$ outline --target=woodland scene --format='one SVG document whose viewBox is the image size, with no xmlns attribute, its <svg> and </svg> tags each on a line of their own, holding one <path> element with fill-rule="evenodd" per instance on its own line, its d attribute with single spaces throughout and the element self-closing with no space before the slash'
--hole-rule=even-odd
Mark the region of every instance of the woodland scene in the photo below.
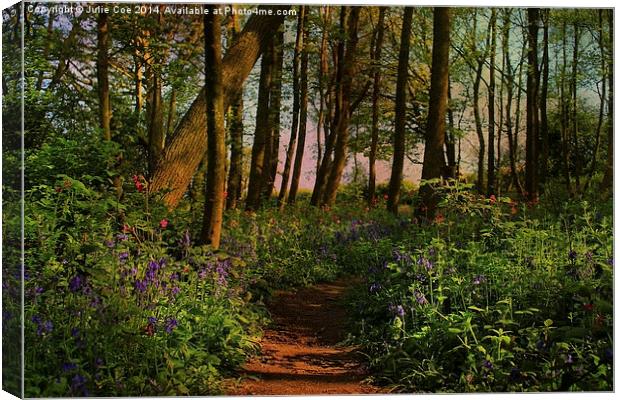
<svg viewBox="0 0 620 400">
<path fill-rule="evenodd" d="M 2 37 L 2 214 L 3 390 L 28 397 L 248 395 L 613 391 L 613 201 L 614 9 L 303 5 L 23 2 L 3 10 Z"/>
</svg>

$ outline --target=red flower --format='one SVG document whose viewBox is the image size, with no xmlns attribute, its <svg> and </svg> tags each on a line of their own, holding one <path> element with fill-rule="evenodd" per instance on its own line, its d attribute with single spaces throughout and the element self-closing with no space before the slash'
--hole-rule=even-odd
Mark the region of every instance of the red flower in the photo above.
<svg viewBox="0 0 620 400">
<path fill-rule="evenodd" d="M 123 233 L 129 233 L 133 231 L 133 228 L 126 224 L 124 224 L 122 230 Z"/>
<path fill-rule="evenodd" d="M 384 200 L 388 200 L 389 196 L 388 198 L 388 194 L 385 194 L 384 196 Z"/>
<path fill-rule="evenodd" d="M 445 218 L 442 214 L 438 214 L 435 218 L 435 220 L 434 218 L 435 223 L 440 224 L 443 222 L 444 222 Z"/>
<path fill-rule="evenodd" d="M 497 199 L 496 199 L 495 195 L 491 195 L 489 198 L 490 202 L 491 205 L 492 203 L 492 205 L 496 203 Z"/>
<path fill-rule="evenodd" d="M 592 303 L 586 303 L 588 304 L 583 304 L 582 309 L 583 307 L 583 310 L 588 312 L 592 312 L 594 307 Z"/>
<path fill-rule="evenodd" d="M 164 229 L 168 226 L 169 222 L 165 217 L 164 219 L 162 219 L 159 223 L 160 228 Z"/>
<path fill-rule="evenodd" d="M 144 327 L 144 331 L 146 335 L 151 336 L 155 335 L 154 334 L 154 325 L 151 323 L 148 324 L 148 325 Z"/>
<path fill-rule="evenodd" d="M 132 178 L 133 181 L 135 186 L 138 191 L 138 192 L 142 192 L 144 190 L 144 186 L 141 181 L 143 179 L 142 176 L 140 176 L 134 175 Z"/>
</svg>

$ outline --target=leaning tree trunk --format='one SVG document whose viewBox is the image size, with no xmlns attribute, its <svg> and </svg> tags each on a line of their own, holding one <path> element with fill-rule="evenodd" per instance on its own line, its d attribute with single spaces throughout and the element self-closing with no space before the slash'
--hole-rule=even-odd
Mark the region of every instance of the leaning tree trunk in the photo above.
<svg viewBox="0 0 620 400">
<path fill-rule="evenodd" d="M 100 13 L 98 17 L 97 32 L 97 88 L 99 99 L 99 125 L 102 130 L 104 140 L 111 140 L 111 130 L 110 126 L 111 116 L 111 109 L 109 85 L 108 74 L 109 58 L 108 60 L 109 36 L 108 15 L 105 13 Z"/>
<path fill-rule="evenodd" d="M 351 89 L 355 66 L 355 61 L 358 38 L 358 24 L 361 7 L 352 7 L 348 17 L 347 27 L 348 31 L 344 57 L 342 68 L 342 77 L 340 95 L 340 105 L 335 132 L 336 136 L 336 141 L 334 149 L 334 157 L 324 193 L 322 204 L 329 206 L 333 205 L 335 201 L 338 188 L 346 163 L 349 135 L 350 103 Z"/>
<path fill-rule="evenodd" d="M 530 8 L 527 10 L 528 16 L 528 63 L 526 93 L 526 145 L 525 186 L 526 196 L 531 200 L 537 199 L 538 195 L 538 169 L 537 165 L 539 122 L 538 107 L 538 35 L 539 8 Z"/>
<path fill-rule="evenodd" d="M 163 190 L 169 190 L 163 194 L 164 203 L 171 209 L 176 207 L 186 190 L 207 149 L 207 142 L 204 132 L 206 128 L 206 116 L 204 111 L 206 106 L 206 90 L 204 87 L 200 93 L 179 123 L 162 154 L 155 169 L 150 187 L 150 191 L 157 192 Z M 254 15 L 248 20 L 239 36 L 231 46 L 222 61 L 222 81 L 224 97 L 224 104 L 225 110 L 241 91 L 245 80 L 249 74 L 264 48 L 283 21 L 285 17 L 274 12 L 272 15 Z M 288 9 L 288 6 L 268 6 L 262 8 L 273 9 Z"/>
<path fill-rule="evenodd" d="M 261 61 L 261 71 L 259 85 L 257 110 L 256 111 L 256 123 L 252 153 L 248 191 L 246 199 L 246 210 L 257 210 L 261 205 L 264 179 L 264 170 L 268 163 L 265 159 L 266 150 L 270 137 L 270 120 L 269 99 L 272 77 L 273 57 L 274 49 L 272 40 L 267 49 L 263 54 Z"/>
<path fill-rule="evenodd" d="M 433 42 L 431 76 L 431 85 L 429 97 L 429 108 L 422 174 L 423 181 L 441 178 L 444 162 L 443 152 L 446 124 L 446 115 L 448 103 L 449 48 L 450 50 L 450 9 L 446 7 L 435 7 L 433 22 Z M 421 204 L 417 212 L 419 216 L 433 217 L 440 199 L 434 187 L 436 184 L 425 183 L 420 189 Z"/>
<path fill-rule="evenodd" d="M 368 199 L 369 206 L 374 204 L 376 187 L 376 158 L 379 136 L 379 102 L 381 87 L 381 71 L 380 67 L 382 48 L 383 44 L 386 7 L 380 7 L 378 24 L 377 25 L 377 38 L 375 43 L 375 47 L 373 55 L 373 67 L 374 71 L 373 78 L 372 107 L 371 142 L 369 153 Z"/>
<path fill-rule="evenodd" d="M 389 182 L 387 207 L 388 211 L 396 215 L 398 212 L 398 206 L 400 199 L 400 191 L 403 175 L 405 152 L 406 118 L 406 110 L 407 94 L 406 89 L 408 82 L 408 74 L 411 28 L 413 11 L 413 7 L 406 7 L 404 13 L 401 34 L 397 80 L 396 87 L 395 110 L 395 123 L 393 141 L 393 160 L 391 172 L 391 177 Z"/>
<path fill-rule="evenodd" d="M 300 93 L 299 126 L 298 139 L 293 172 L 288 200 L 288 204 L 294 204 L 296 200 L 301 174 L 303 160 L 304 156 L 307 122 L 308 96 L 308 38 L 309 34 L 308 23 L 308 14 L 304 14 L 303 29 L 303 45 L 301 51 L 300 80 Z"/>
<path fill-rule="evenodd" d="M 208 163 L 204 218 L 201 235 L 201 242 L 211 244 L 213 249 L 219 249 L 224 205 L 224 195 L 226 176 L 226 154 L 224 117 L 224 94 L 222 82 L 221 41 L 221 16 L 213 12 L 216 6 L 209 5 L 210 13 L 204 15 L 205 47 L 205 87 L 207 95 L 206 100 L 206 119 L 208 142 Z"/>
</svg>

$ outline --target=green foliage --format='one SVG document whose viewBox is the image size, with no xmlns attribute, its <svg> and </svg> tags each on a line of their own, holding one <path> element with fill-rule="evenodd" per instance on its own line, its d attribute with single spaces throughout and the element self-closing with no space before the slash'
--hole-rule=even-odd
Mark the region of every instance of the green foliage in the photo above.
<svg viewBox="0 0 620 400">
<path fill-rule="evenodd" d="M 354 342 L 361 344 L 379 381 L 391 385 L 398 391 L 434 392 L 612 390 L 612 260 L 612 227 L 610 214 L 602 214 L 588 203 L 569 203 L 556 214 L 551 207 L 519 203 L 507 198 L 481 200 L 462 186 L 448 189 L 441 213 L 432 224 L 423 226 L 406 224 L 400 237 L 374 241 L 360 237 L 343 260 L 353 259 L 368 268 L 368 278 L 351 299 L 354 316 Z"/>
</svg>

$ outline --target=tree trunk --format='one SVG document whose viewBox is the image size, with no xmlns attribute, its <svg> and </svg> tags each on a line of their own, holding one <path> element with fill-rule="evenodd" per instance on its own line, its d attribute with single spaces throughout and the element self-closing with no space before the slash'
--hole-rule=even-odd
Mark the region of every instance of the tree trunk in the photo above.
<svg viewBox="0 0 620 400">
<path fill-rule="evenodd" d="M 569 161 L 570 157 L 570 148 L 568 136 L 568 103 L 565 96 L 566 82 L 566 72 L 567 56 L 566 52 L 567 42 L 566 30 L 567 26 L 566 19 L 562 23 L 562 66 L 560 76 L 560 107 L 561 111 L 560 122 L 560 129 L 562 153 L 563 169 L 566 188 L 568 194 L 572 196 L 572 190 Z"/>
<path fill-rule="evenodd" d="M 227 187 L 227 201 L 226 205 L 227 209 L 233 209 L 237 208 L 237 203 L 241 197 L 242 190 L 243 158 L 243 96 L 240 92 L 235 99 L 231 101 L 228 117 L 228 128 L 230 139 L 230 164 Z M 232 14 L 229 18 L 228 38 L 232 43 L 236 40 L 239 34 L 239 20 L 236 15 Z"/>
<path fill-rule="evenodd" d="M 579 150 L 578 135 L 579 126 L 578 121 L 577 79 L 578 69 L 580 30 L 578 24 L 574 23 L 573 28 L 574 40 L 571 81 L 571 114 L 571 128 L 573 144 L 574 166 L 575 188 L 575 192 L 579 193 L 581 189 L 580 181 L 582 157 Z M 579 11 L 575 10 L 576 18 Z"/>
<path fill-rule="evenodd" d="M 256 113 L 256 123 L 252 153 L 248 191 L 246 202 L 246 210 L 252 211 L 260 208 L 262 201 L 264 169 L 267 167 L 268 162 L 265 158 L 266 150 L 268 144 L 270 132 L 270 119 L 269 98 L 272 78 L 273 56 L 273 39 L 261 59 L 261 70 L 258 93 L 258 101 Z"/>
<path fill-rule="evenodd" d="M 537 199 L 538 195 L 538 170 L 537 166 L 538 142 L 539 125 L 538 104 L 538 34 L 539 8 L 530 8 L 527 10 L 528 16 L 528 52 L 527 59 L 528 61 L 526 99 L 526 162 L 525 169 L 526 179 L 525 184 L 526 196 L 531 200 Z"/>
<path fill-rule="evenodd" d="M 334 157 L 326 186 L 322 204 L 329 206 L 333 205 L 336 199 L 337 190 L 346 164 L 349 134 L 350 106 L 351 88 L 354 75 L 356 53 L 358 40 L 358 24 L 361 7 L 351 7 L 347 24 L 347 38 L 342 69 L 342 79 L 340 82 L 339 99 L 340 107 L 337 115 L 336 134 L 336 143 L 334 149 Z"/>
<path fill-rule="evenodd" d="M 213 249 L 219 249 L 224 205 L 224 194 L 226 175 L 226 154 L 224 117 L 224 94 L 222 80 L 221 40 L 221 16 L 213 12 L 216 6 L 209 5 L 210 13 L 204 15 L 205 45 L 205 88 L 208 95 L 206 99 L 206 119 L 208 142 L 208 165 L 205 204 L 205 210 L 201 235 L 201 242 L 211 244 Z"/>
<path fill-rule="evenodd" d="M 294 204 L 295 202 L 300 180 L 304 154 L 307 124 L 308 92 L 308 38 L 309 34 L 308 23 L 308 13 L 305 12 L 303 24 L 303 34 L 301 54 L 300 77 L 300 100 L 299 123 L 298 139 L 293 172 L 288 200 L 288 204 Z"/>
<path fill-rule="evenodd" d="M 293 99 L 292 122 L 289 142 L 287 150 L 280 191 L 278 197 L 279 204 L 283 205 L 287 196 L 287 191 L 292 163 L 295 152 L 299 122 L 300 95 L 299 94 L 299 79 L 300 59 L 303 43 L 305 15 L 307 9 L 306 6 L 300 6 L 298 19 L 296 40 L 293 59 L 293 80 L 292 84 L 293 88 Z"/>
<path fill-rule="evenodd" d="M 263 177 L 263 197 L 269 199 L 272 195 L 278 163 L 280 135 L 280 115 L 281 103 L 282 81 L 283 53 L 284 49 L 284 31 L 282 25 L 274 37 L 274 43 L 272 76 L 270 92 L 269 119 L 269 133 L 265 156 L 265 167 Z"/>
<path fill-rule="evenodd" d="M 543 21 L 543 38 L 542 73 L 540 96 L 540 169 L 539 173 L 540 181 L 542 184 L 546 183 L 548 171 L 549 147 L 549 135 L 547 111 L 548 86 L 549 74 L 549 18 L 550 10 L 548 9 L 543 11 L 542 17 Z"/>
<path fill-rule="evenodd" d="M 614 109 L 613 86 L 613 48 L 614 38 L 613 34 L 614 30 L 613 23 L 613 10 L 607 10 L 609 30 L 608 67 L 609 72 L 608 75 L 608 105 L 607 138 L 607 157 L 604 176 L 601 185 L 601 189 L 612 194 L 613 188 L 613 154 L 614 136 L 613 127 L 614 123 L 613 116 Z"/>
<path fill-rule="evenodd" d="M 600 142 L 604 118 L 604 113 L 606 101 L 606 82 L 607 84 L 606 76 L 607 72 L 606 59 L 606 50 L 604 42 L 603 10 L 599 9 L 598 12 L 598 19 L 599 25 L 597 41 L 599 47 L 601 60 L 601 72 L 602 76 L 601 83 L 601 89 L 599 92 L 600 102 L 598 119 L 596 133 L 595 145 L 593 151 L 593 155 L 590 168 L 590 172 L 584 185 L 584 191 L 586 191 L 590 186 L 591 181 L 596 171 L 596 166 L 598 159 L 598 155 L 600 147 Z"/>
<path fill-rule="evenodd" d="M 379 135 L 379 102 L 381 87 L 381 70 L 380 66 L 382 49 L 383 44 L 386 7 L 380 7 L 378 24 L 377 25 L 377 38 L 375 42 L 375 46 L 373 56 L 373 67 L 374 71 L 373 76 L 372 111 L 371 140 L 371 144 L 369 154 L 369 162 L 368 205 L 374 204 L 376 187 L 376 158 Z"/>
<path fill-rule="evenodd" d="M 489 73 L 488 96 L 488 140 L 487 169 L 487 195 L 490 196 L 496 194 L 495 183 L 495 97 L 495 68 L 496 46 L 496 16 L 497 10 L 493 8 L 491 11 L 490 23 L 491 33 L 490 56 Z"/>
<path fill-rule="evenodd" d="M 482 78 L 482 74 L 487 51 L 486 47 L 481 56 L 477 56 L 477 65 L 475 77 L 473 85 L 473 102 L 475 127 L 479 143 L 477 176 L 476 187 L 480 193 L 484 193 L 484 158 L 486 151 L 485 142 L 480 111 L 479 101 L 480 85 Z M 476 52 L 477 20 L 477 15 L 474 13 L 473 44 L 474 48 L 473 51 Z"/>
<path fill-rule="evenodd" d="M 163 196 L 164 203 L 171 209 L 175 208 L 185 192 L 207 148 L 207 141 L 204 134 L 206 123 L 205 106 L 206 92 L 204 87 L 198 96 L 177 126 L 158 162 L 152 180 L 150 188 L 153 192 L 169 189 Z M 243 82 L 247 77 L 264 48 L 283 21 L 284 15 L 254 15 L 249 19 L 240 35 L 231 46 L 222 61 L 222 79 L 225 110 L 231 102 L 242 90 Z M 273 9 L 288 9 L 288 6 L 268 6 L 262 8 Z"/>
<path fill-rule="evenodd" d="M 400 198 L 400 188 L 402 182 L 405 152 L 406 118 L 407 94 L 406 89 L 408 82 L 408 74 L 411 28 L 413 11 L 413 7 L 405 7 L 401 32 L 398 69 L 396 88 L 395 109 L 395 123 L 393 141 L 393 158 L 390 182 L 389 181 L 387 208 L 390 212 L 396 215 L 398 214 L 398 206 Z M 443 145 L 442 143 L 441 153 L 443 158 Z"/>
<path fill-rule="evenodd" d="M 454 112 L 450 103 L 452 99 L 451 92 L 451 83 L 449 78 L 448 85 L 448 108 L 447 112 L 448 116 L 448 127 L 446 131 L 445 149 L 447 165 L 447 168 L 445 176 L 446 178 L 455 179 L 457 178 L 457 165 L 454 128 L 455 130 L 454 117 Z"/>
<path fill-rule="evenodd" d="M 335 67 L 335 72 L 332 77 L 327 99 L 329 114 L 329 129 L 324 129 L 330 133 L 325 140 L 325 150 L 318 173 L 316 177 L 310 204 L 316 206 L 322 204 L 328 177 L 332 163 L 332 155 L 336 141 L 338 117 L 342 106 L 343 71 L 345 48 L 346 22 L 346 18 L 348 7 L 342 6 L 340 12 L 339 22 L 338 43 L 336 50 L 333 54 L 333 64 Z"/>
<path fill-rule="evenodd" d="M 111 140 L 111 130 L 110 126 L 111 116 L 111 108 L 108 75 L 108 66 L 109 62 L 108 58 L 109 36 L 108 15 L 105 13 L 100 13 L 98 17 L 97 32 L 97 87 L 99 99 L 99 125 L 102 130 L 104 140 Z"/>
<path fill-rule="evenodd" d="M 449 55 L 450 43 L 450 9 L 445 7 L 435 7 L 433 22 L 433 42 L 431 76 L 431 85 L 429 97 L 429 110 L 423 162 L 422 181 L 441 178 L 444 162 L 443 152 L 445 133 L 448 96 Z M 426 183 L 420 189 L 421 205 L 417 212 L 421 216 L 433 218 L 440 199 L 432 184 Z"/>
<path fill-rule="evenodd" d="M 519 193 L 523 192 L 519 181 L 516 162 L 516 152 L 514 146 L 513 131 L 512 108 L 512 104 L 514 89 L 514 71 L 511 64 L 510 55 L 510 20 L 513 9 L 505 9 L 503 23 L 503 37 L 502 44 L 504 56 L 505 69 L 506 101 L 506 123 L 506 134 L 508 141 L 509 149 L 508 153 L 512 180 L 515 188 Z"/>
</svg>

